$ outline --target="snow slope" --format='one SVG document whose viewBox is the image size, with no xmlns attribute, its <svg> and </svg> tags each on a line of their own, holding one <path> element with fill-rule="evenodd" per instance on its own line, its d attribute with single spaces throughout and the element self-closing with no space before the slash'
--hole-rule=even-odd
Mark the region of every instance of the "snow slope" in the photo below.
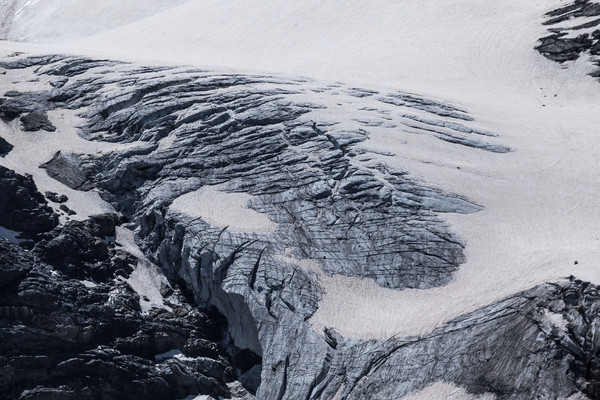
<svg viewBox="0 0 600 400">
<path fill-rule="evenodd" d="M 0 0 L 0 38 L 3 39 L 45 43 L 54 43 L 95 34 L 137 21 L 185 2 L 185 0 L 129 0 L 125 1 L 107 0 L 100 2 L 81 0 Z"/>
<path fill-rule="evenodd" d="M 600 144 L 596 137 L 600 119 L 600 84 L 587 75 L 591 64 L 579 60 L 565 68 L 544 58 L 533 49 L 538 38 L 546 34 L 542 23 L 544 13 L 566 3 L 560 0 L 525 2 L 517 0 L 488 1 L 462 0 L 427 2 L 400 0 L 355 1 L 351 4 L 338 0 L 294 2 L 290 0 L 207 0 L 191 1 L 139 21 L 89 37 L 61 45 L 64 51 L 107 57 L 162 63 L 186 63 L 204 66 L 311 76 L 329 82 L 341 80 L 368 87 L 406 89 L 468 108 L 483 128 L 499 133 L 501 141 L 515 151 L 508 154 L 494 154 L 456 146 L 449 148 L 428 137 L 415 135 L 406 144 L 386 131 L 374 129 L 365 147 L 373 150 L 394 152 L 394 157 L 381 157 L 389 165 L 404 168 L 443 189 L 464 195 L 486 208 L 477 214 L 448 216 L 448 222 L 466 242 L 467 263 L 461 267 L 453 284 L 428 291 L 406 290 L 401 292 L 382 289 L 369 280 L 322 276 L 326 293 L 312 322 L 316 327 L 333 326 L 344 335 L 365 338 L 424 333 L 453 317 L 536 284 L 572 275 L 600 284 L 600 229 L 599 182 Z M 2 48 L 20 48 L 5 43 Z"/>
<path fill-rule="evenodd" d="M 503 94 L 500 89 L 509 89 L 511 94 L 534 92 L 528 95 L 539 95 L 539 90 L 554 90 L 573 80 L 572 75 L 532 51 L 536 40 L 547 32 L 541 24 L 544 13 L 564 3 L 560 0 L 521 2 L 514 0 L 487 2 L 468 0 L 413 2 L 405 0 L 385 0 L 346 2 L 338 0 L 296 2 L 289 0 L 274 0 L 266 2 L 257 0 L 194 0 L 154 16 L 111 31 L 74 42 L 80 50 L 96 51 L 101 50 L 122 56 L 212 66 L 231 67 L 319 77 L 328 80 L 349 80 L 379 85 L 390 85 L 420 92 L 469 99 L 489 92 L 494 100 Z"/>
</svg>

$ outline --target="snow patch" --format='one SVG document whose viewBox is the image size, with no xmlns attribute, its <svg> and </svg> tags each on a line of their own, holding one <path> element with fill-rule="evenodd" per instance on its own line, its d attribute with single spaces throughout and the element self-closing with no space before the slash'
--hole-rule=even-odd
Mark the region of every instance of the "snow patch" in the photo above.
<svg viewBox="0 0 600 400">
<path fill-rule="evenodd" d="M 161 293 L 161 288 L 168 284 L 167 280 L 158 267 L 145 257 L 143 253 L 135 243 L 133 233 L 129 230 L 122 227 L 116 227 L 116 242 L 122 246 L 123 250 L 129 253 L 138 259 L 137 266 L 126 281 L 140 297 L 140 306 L 144 314 L 153 308 L 161 308 L 166 310 L 172 312 L 172 308 L 164 303 L 164 299 Z"/>
<path fill-rule="evenodd" d="M 18 237 L 23 233 L 17 231 L 11 230 L 7 228 L 0 226 L 0 238 L 3 238 L 8 240 L 13 243 L 17 244 L 25 242 L 29 240 L 21 239 Z"/>
<path fill-rule="evenodd" d="M 195 191 L 187 193 L 177 198 L 170 207 L 172 210 L 187 214 L 193 217 L 200 218 L 210 224 L 225 228 L 226 226 L 230 231 L 237 232 L 272 232 L 277 228 L 277 224 L 269 219 L 267 215 L 248 208 L 247 204 L 254 197 L 245 193 L 229 193 L 221 191 L 219 186 L 205 186 Z"/>
<path fill-rule="evenodd" d="M 568 331 L 568 322 L 561 313 L 554 313 L 547 309 L 545 309 L 544 314 L 547 319 L 553 326 L 557 328 L 561 331 L 567 333 Z"/>
<path fill-rule="evenodd" d="M 201 360 L 204 358 L 200 357 L 196 357 L 196 358 L 185 356 L 180 350 L 176 349 L 172 349 L 172 350 L 159 354 L 155 355 L 155 360 L 159 362 L 166 360 L 166 359 L 175 358 L 185 361 L 190 361 Z"/>
<path fill-rule="evenodd" d="M 174 349 L 173 348 L 172 350 L 162 353 L 155 355 L 155 360 L 160 362 L 173 357 L 178 356 L 183 354 L 180 350 Z"/>
<path fill-rule="evenodd" d="M 492 400 L 497 399 L 495 395 L 488 393 L 481 395 L 476 395 L 468 393 L 465 389 L 459 388 L 450 383 L 442 382 L 438 382 L 431 385 L 417 393 L 411 394 L 403 397 L 402 400 L 478 400 Z"/>
<path fill-rule="evenodd" d="M 212 397 L 207 395 L 190 395 L 186 397 L 178 400 L 216 400 Z"/>
</svg>

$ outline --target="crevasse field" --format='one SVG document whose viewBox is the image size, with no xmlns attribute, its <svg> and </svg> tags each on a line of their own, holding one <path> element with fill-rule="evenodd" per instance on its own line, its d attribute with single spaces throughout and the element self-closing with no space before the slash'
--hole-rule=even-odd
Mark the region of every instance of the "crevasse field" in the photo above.
<svg viewBox="0 0 600 400">
<path fill-rule="evenodd" d="M 560 281 L 571 276 L 600 285 L 600 89 L 598 79 L 591 76 L 595 60 L 589 54 L 559 65 L 534 50 L 540 38 L 548 34 L 544 14 L 568 3 L 562 0 L 516 1 L 445 0 L 422 2 L 399 0 L 347 1 L 329 0 L 234 0 L 170 1 L 0 0 L 0 31 L 7 40 L 0 41 L 0 58 L 16 52 L 70 54 L 156 65 L 183 65 L 234 73 L 264 73 L 292 79 L 305 78 L 324 85 L 334 82 L 381 91 L 400 91 L 443 101 L 470 113 L 469 127 L 494 134 L 485 140 L 510 152 L 493 152 L 452 144 L 405 125 L 370 124 L 368 139 L 358 145 L 388 167 L 408 170 L 412 176 L 444 191 L 462 196 L 483 208 L 475 213 L 441 213 L 451 232 L 462 238 L 466 260 L 447 285 L 428 289 L 387 289 L 369 279 L 322 272 L 317 260 L 281 254 L 281 259 L 317 273 L 323 292 L 317 311 L 307 321 L 317 332 L 329 327 L 350 340 L 376 340 L 428 334 L 448 321 L 540 284 Z M 38 165 L 60 151 L 102 154 L 124 144 L 83 140 L 77 135 L 78 115 L 59 110 L 51 118 L 59 128 L 53 137 L 41 132 L 28 137 L 15 130 L 2 133 L 15 147 L 0 163 L 20 173 L 31 173 L 41 192 L 49 190 L 67 194 L 79 219 L 111 208 L 96 193 L 73 190 L 50 178 Z M 247 206 L 252 197 L 242 193 L 227 193 L 211 186 L 181 196 L 170 206 L 175 210 L 237 232 L 272 232 L 278 224 Z M 341 93 L 339 98 L 315 91 L 303 94 L 303 100 L 328 105 L 314 114 L 352 127 L 361 111 L 374 106 L 395 120 L 404 118 L 394 106 Z M 442 381 L 405 399 L 481 398 Z M 9 77 L 16 79 L 18 71 L 0 78 L 0 92 L 18 89 Z M 152 288 L 143 290 L 157 305 L 162 301 Z M 336 110 L 338 102 L 355 109 L 358 115 Z"/>
</svg>

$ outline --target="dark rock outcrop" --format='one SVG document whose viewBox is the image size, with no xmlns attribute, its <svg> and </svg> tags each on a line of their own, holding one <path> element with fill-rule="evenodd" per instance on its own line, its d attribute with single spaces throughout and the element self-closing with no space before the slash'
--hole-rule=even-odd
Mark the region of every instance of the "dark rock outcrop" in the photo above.
<svg viewBox="0 0 600 400">
<path fill-rule="evenodd" d="M 116 215 L 107 214 L 91 216 L 87 221 L 71 221 L 42 235 L 32 252 L 42 261 L 71 277 L 78 279 L 88 279 L 98 282 L 105 282 L 118 276 L 127 277 L 131 272 L 131 266 L 135 264 L 135 258 L 128 254 L 116 248 L 115 241 L 115 226 L 120 225 L 120 220 Z"/>
<path fill-rule="evenodd" d="M 56 129 L 49 120 L 47 115 L 43 111 L 35 110 L 20 117 L 20 120 L 25 131 L 33 131 L 44 130 L 52 132 Z"/>
<path fill-rule="evenodd" d="M 13 149 L 13 145 L 11 144 L 7 141 L 4 138 L 0 137 L 0 156 L 4 157 L 6 155 Z"/>
<path fill-rule="evenodd" d="M 45 130 L 52 133 L 56 129 L 49 120 L 46 113 L 47 107 L 44 103 L 45 99 L 34 93 L 9 92 L 4 96 L 9 95 L 11 97 L 4 98 L 0 98 L 0 119 L 6 122 L 11 121 L 19 117 L 22 126 L 25 131 L 34 131 Z"/>
<path fill-rule="evenodd" d="M 54 192 L 47 191 L 45 194 L 46 198 L 50 201 L 54 203 L 60 203 L 60 204 L 64 203 L 68 201 L 68 197 L 65 195 L 59 195 L 58 193 Z"/>
<path fill-rule="evenodd" d="M 58 151 L 52 159 L 40 165 L 40 168 L 46 169 L 47 174 L 58 181 L 73 189 L 88 190 L 91 188 L 88 182 L 92 174 L 92 172 L 84 167 L 84 161 L 80 157 L 69 154 L 65 155 Z"/>
<path fill-rule="evenodd" d="M 578 0 L 573 3 L 550 12 L 546 14 L 547 20 L 543 24 L 549 26 L 550 35 L 540 39 L 540 43 L 536 48 L 541 54 L 550 59 L 561 63 L 576 60 L 586 53 L 593 57 L 592 61 L 599 67 L 598 55 L 600 57 L 600 3 L 588 0 Z M 569 21 L 568 27 L 561 27 L 561 22 Z M 572 24 L 579 19 L 586 21 L 579 24 Z M 592 76 L 600 76 L 600 68 Z"/>
<path fill-rule="evenodd" d="M 224 320 L 213 312 L 207 314 L 178 301 L 175 295 L 171 296 L 170 310 L 153 308 L 148 314 L 141 314 L 138 296 L 124 280 L 105 280 L 101 283 L 84 285 L 79 279 L 82 275 L 97 275 L 95 270 L 89 268 L 96 260 L 90 259 L 75 266 L 58 271 L 16 245 L 0 238 L 0 398 L 31 399 L 73 398 L 82 399 L 142 399 L 151 398 L 178 399 L 194 394 L 208 394 L 214 396 L 230 396 L 226 383 L 236 378 L 232 356 L 215 343 L 223 339 Z M 54 250 L 53 261 L 62 266 L 59 258 L 69 259 L 85 253 L 67 241 L 60 243 L 42 243 L 43 251 Z M 133 267 L 131 258 L 123 258 L 122 265 L 112 262 L 112 275 L 118 274 L 120 269 Z M 81 226 L 64 227 L 63 235 L 81 234 Z M 97 218 L 92 229 L 101 229 Z"/>
<path fill-rule="evenodd" d="M 0 226 L 19 232 L 23 238 L 28 239 L 33 237 L 38 234 L 49 231 L 58 225 L 58 217 L 48 205 L 46 200 L 42 194 L 38 191 L 31 176 L 26 176 L 20 175 L 7 168 L 0 166 Z"/>
<path fill-rule="evenodd" d="M 0 166 L 3 201 L 2 224 L 33 240 L 26 242 L 29 252 L 19 245 L 0 238 L 0 398 L 23 399 L 140 399 L 153 398 L 176 399 L 198 394 L 229 397 L 231 393 L 228 385 L 251 368 L 238 360 L 244 352 L 231 345 L 226 328 L 227 322 L 216 310 L 207 308 L 200 310 L 189 305 L 178 291 L 167 286 L 162 288 L 166 307 L 141 312 L 140 297 L 126 280 L 138 263 L 138 259 L 123 250 L 115 240 L 115 227 L 124 221 L 113 214 L 93 216 L 84 221 L 71 221 L 57 227 L 58 219 L 37 189 L 31 177 L 19 175 Z M 247 389 L 255 391 L 259 381 L 245 381 Z M 50 192 L 48 198 L 61 201 L 65 196 Z"/>
</svg>

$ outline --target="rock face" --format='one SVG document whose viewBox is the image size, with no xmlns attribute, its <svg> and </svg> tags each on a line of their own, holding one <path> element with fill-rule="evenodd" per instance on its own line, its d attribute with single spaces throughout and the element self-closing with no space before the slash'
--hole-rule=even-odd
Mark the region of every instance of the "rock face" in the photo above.
<svg viewBox="0 0 600 400">
<path fill-rule="evenodd" d="M 0 394 L 7 398 L 32 399 L 89 399 L 180 398 L 191 395 L 231 396 L 231 390 L 227 384 L 252 367 L 235 361 L 241 351 L 217 343 L 227 343 L 224 318 L 214 310 L 192 308 L 179 292 L 166 285 L 161 288 L 165 301 L 165 307 L 141 313 L 139 296 L 125 279 L 136 267 L 138 260 L 115 243 L 115 227 L 122 222 L 114 215 L 99 215 L 82 222 L 72 221 L 36 235 L 32 251 L 0 238 Z M 23 218 L 12 227 L 25 231 L 30 222 Z M 31 185 L 22 185 L 35 193 L 34 199 L 43 204 L 45 200 Z M 44 217 L 44 212 L 52 213 L 51 209 L 41 207 L 27 209 Z M 254 382 L 249 380 L 247 387 L 255 392 Z M 7 215 L 16 214 L 12 209 Z"/>
<path fill-rule="evenodd" d="M 39 102 L 43 100 L 34 94 L 22 94 L 19 92 L 6 92 L 5 97 L 0 99 L 0 119 L 6 122 L 19 118 L 23 128 L 26 131 L 34 131 L 45 130 L 51 132 L 56 129 L 50 122 L 46 114 L 44 104 Z"/>
<path fill-rule="evenodd" d="M 540 53 L 550 59 L 561 63 L 576 60 L 584 54 L 589 54 L 594 65 L 599 66 L 597 58 L 600 54 L 600 3 L 587 0 L 578 0 L 573 3 L 550 12 L 546 14 L 548 20 L 543 23 L 549 26 L 550 35 L 540 39 L 540 43 L 536 48 Z M 600 69 L 591 75 L 600 76 Z M 578 20 L 582 22 L 578 24 L 573 24 Z M 568 25 L 563 23 L 569 20 Z"/>
<path fill-rule="evenodd" d="M 214 396 L 228 396 L 230 391 L 225 383 L 236 377 L 229 356 L 216 342 L 222 339 L 219 319 L 182 304 L 172 304 L 171 310 L 154 310 L 146 315 L 141 315 L 138 296 L 124 280 L 103 279 L 97 283 L 84 285 L 78 275 L 91 273 L 84 267 L 78 269 L 72 268 L 63 273 L 40 261 L 32 254 L 3 239 L 0 243 L 0 391 L 5 398 L 32 399 L 71 399 L 180 398 L 192 394 L 208 394 Z M 112 260 L 113 274 L 118 274 L 120 265 Z M 65 242 L 63 250 L 77 250 Z M 158 354 L 172 351 L 162 359 Z M 124 259 L 121 263 L 128 264 L 131 260 Z M 172 357 L 179 353 L 183 357 Z M 192 359 L 187 356 L 201 357 Z"/>
<path fill-rule="evenodd" d="M 4 167 L 0 166 L 0 226 L 9 229 L 22 232 L 22 237 L 28 239 L 33 237 L 37 234 L 48 231 L 58 225 L 58 218 L 47 204 L 46 200 L 42 194 L 38 191 L 31 176 L 25 176 L 17 174 L 13 171 Z"/>
<path fill-rule="evenodd" d="M 371 279 L 384 289 L 431 288 L 447 284 L 464 259 L 463 244 L 442 220 L 441 213 L 474 213 L 482 208 L 467 199 L 440 190 L 414 178 L 407 171 L 390 168 L 362 145 L 374 129 L 393 130 L 399 134 L 423 134 L 476 151 L 506 152 L 510 150 L 494 141 L 495 134 L 474 127 L 468 112 L 449 104 L 404 93 L 387 93 L 300 80 L 286 80 L 265 76 L 224 74 L 180 68 L 158 68 L 61 56 L 8 59 L 1 67 L 51 78 L 50 85 L 30 93 L 7 94 L 6 121 L 21 115 L 15 109 L 42 113 L 57 109 L 76 111 L 84 120 L 79 133 L 86 140 L 120 143 L 118 150 L 100 154 L 57 154 L 50 160 L 39 160 L 51 177 L 75 190 L 95 190 L 115 208 L 115 213 L 46 227 L 35 236 L 30 253 L 3 241 L 0 250 L 5 310 L 29 310 L 22 315 L 10 311 L 2 321 L 5 327 L 4 393 L 20 394 L 22 398 L 69 398 L 80 392 L 95 400 L 100 387 L 105 398 L 118 398 L 124 387 L 129 398 L 181 398 L 198 392 L 216 397 L 240 397 L 230 382 L 238 381 L 259 399 L 394 399 L 438 381 L 455 383 L 474 393 L 492 393 L 501 398 L 555 398 L 581 392 L 597 398 L 598 287 L 574 280 L 540 286 L 452 321 L 428 335 L 376 341 L 350 340 L 329 329 L 319 333 L 309 324 L 322 296 L 320 274 L 336 274 Z M 230 196 L 246 195 L 248 207 L 266 217 L 269 229 L 245 230 L 172 205 L 179 199 L 209 186 Z M 156 264 L 167 281 L 160 287 L 163 305 L 144 311 L 131 283 L 139 267 Z M 114 238 L 118 225 L 135 232 L 136 252 Z M 22 354 L 44 358 L 21 367 L 28 373 L 17 374 L 14 365 Z M 65 324 L 64 333 L 47 333 L 54 324 Z M 186 357 L 155 357 L 172 349 Z M 22 341 L 27 329 L 45 334 Z M 55 354 L 65 341 L 70 345 L 60 357 Z M 46 201 L 32 186 L 38 204 Z M 61 198 L 55 193 L 47 196 L 55 203 Z M 309 258 L 317 267 L 301 264 Z"/>
<path fill-rule="evenodd" d="M 0 138 L 0 156 L 3 156 L 9 153 L 13 148 L 13 147 L 9 142 L 2 138 Z"/>
</svg>

